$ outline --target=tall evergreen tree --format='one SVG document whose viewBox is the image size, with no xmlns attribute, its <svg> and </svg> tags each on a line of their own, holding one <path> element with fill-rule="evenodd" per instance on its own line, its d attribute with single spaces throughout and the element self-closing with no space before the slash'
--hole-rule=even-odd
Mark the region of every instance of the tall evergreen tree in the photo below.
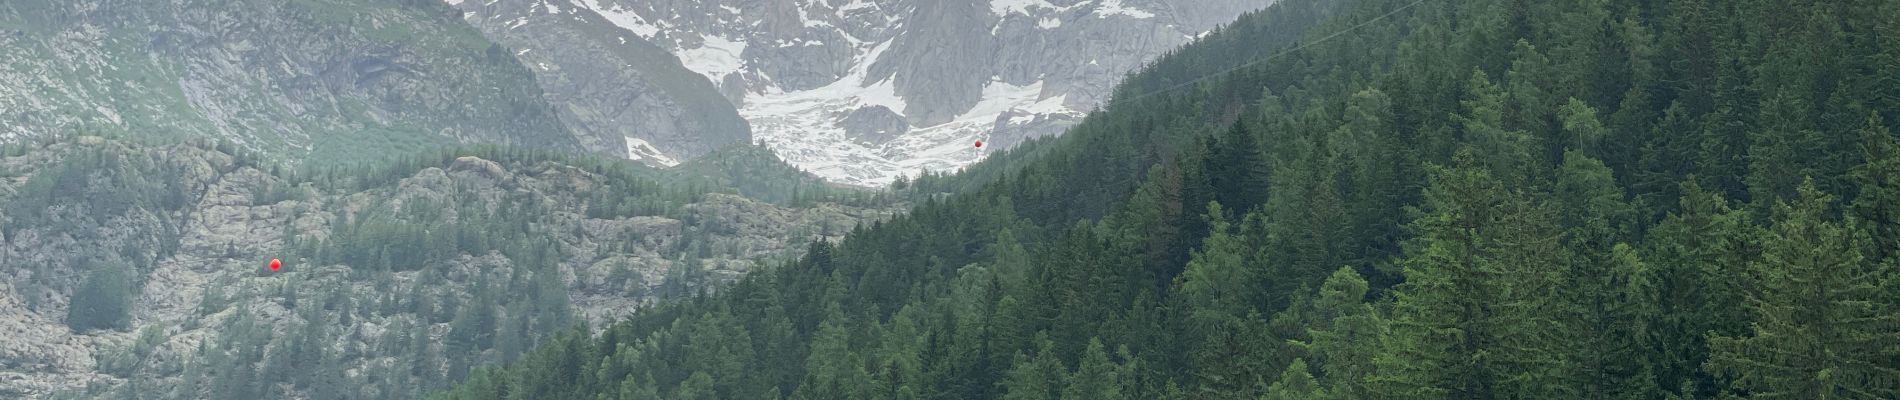
<svg viewBox="0 0 1900 400">
<path fill-rule="evenodd" d="M 1128 399 L 1124 385 L 1123 371 L 1120 366 L 1110 359 L 1100 340 L 1092 338 L 1080 359 L 1074 373 L 1069 376 L 1067 387 L 1062 393 L 1061 400 L 1113 400 Z"/>
<path fill-rule="evenodd" d="M 1261 314 L 1257 308 L 1261 301 L 1256 289 L 1262 280 L 1257 260 L 1259 213 L 1249 213 L 1238 227 L 1217 216 L 1224 214 L 1218 202 L 1208 206 L 1213 234 L 1205 242 L 1204 250 L 1196 251 L 1181 278 L 1180 291 L 1188 316 L 1190 337 L 1194 338 L 1190 355 L 1198 393 L 1208 396 L 1252 396 L 1269 373 L 1266 355 L 1271 351 Z"/>
<path fill-rule="evenodd" d="M 1213 187 L 1218 189 L 1213 199 L 1221 203 L 1234 215 L 1242 215 L 1267 200 L 1269 168 L 1262 154 L 1258 139 L 1244 120 L 1233 123 L 1219 138 L 1206 160 L 1205 170 Z"/>
<path fill-rule="evenodd" d="M 1474 71 L 1469 78 L 1464 100 L 1461 101 L 1463 112 L 1452 117 L 1462 128 L 1464 141 L 1470 144 L 1472 152 L 1485 155 L 1475 161 L 1485 167 L 1489 174 L 1505 184 L 1515 186 L 1526 184 L 1531 175 L 1528 170 L 1535 167 L 1536 144 L 1533 137 L 1522 131 L 1509 129 L 1504 124 L 1503 115 L 1505 100 L 1504 92 L 1481 71 Z"/>
<path fill-rule="evenodd" d="M 1374 360 L 1377 371 L 1372 379 L 1376 394 L 1385 398 L 1473 398 L 1565 395 L 1544 391 L 1564 389 L 1560 382 L 1569 375 L 1559 370 L 1566 360 L 1554 351 L 1558 337 L 1543 299 L 1553 298 L 1557 263 L 1554 248 L 1539 250 L 1538 246 L 1554 247 L 1554 237 L 1539 238 L 1554 230 L 1554 222 L 1536 217 L 1535 207 L 1527 207 L 1527 200 L 1503 189 L 1503 185 L 1471 160 L 1471 151 L 1461 151 L 1454 167 L 1438 167 L 1425 194 L 1426 208 L 1411 225 L 1416 237 L 1409 243 L 1404 261 L 1406 282 L 1399 288 L 1386 349 Z"/>
<path fill-rule="evenodd" d="M 1710 340 L 1711 355 L 1707 365 L 1713 372 L 1735 377 L 1735 393 L 1755 398 L 1798 399 L 1864 398 L 1900 398 L 1900 371 L 1887 364 L 1900 348 L 1900 330 L 1892 329 L 1900 318 L 1900 311 L 1881 303 L 1877 271 L 1859 252 L 1849 228 L 1826 219 L 1832 197 L 1819 192 L 1811 180 L 1801 184 L 1794 200 L 1777 202 L 1773 226 L 1765 232 L 1762 259 L 1750 265 L 1747 306 L 1757 317 L 1746 337 L 1718 336 Z"/>
<path fill-rule="evenodd" d="M 1654 307 L 1656 293 L 1651 273 L 1630 247 L 1620 242 L 1631 210 L 1606 165 L 1577 151 L 1569 151 L 1558 170 L 1555 196 L 1563 209 L 1561 218 L 1566 229 L 1565 245 L 1568 268 L 1562 298 L 1568 300 L 1563 308 L 1564 319 L 1576 325 L 1569 331 L 1579 372 L 1577 378 L 1588 398 L 1654 398 L 1658 389 L 1642 355 L 1650 349 L 1643 345 L 1649 325 L 1659 312 Z"/>
<path fill-rule="evenodd" d="M 1867 253 L 1872 261 L 1878 262 L 1890 259 L 1896 252 L 1900 252 L 1900 143 L 1884 125 L 1879 114 L 1871 114 L 1859 134 L 1864 163 L 1851 171 L 1851 176 L 1858 185 L 1859 192 L 1849 208 L 1851 214 L 1863 223 L 1863 228 L 1869 230 L 1871 245 Z"/>
<path fill-rule="evenodd" d="M 1269 386 L 1260 398 L 1262 400 L 1316 400 L 1333 398 L 1309 372 L 1307 364 L 1303 359 L 1296 359 L 1280 376 L 1274 383 Z"/>
<path fill-rule="evenodd" d="M 1368 289 L 1367 281 L 1350 267 L 1340 267 L 1324 282 L 1314 303 L 1317 319 L 1325 321 L 1311 328 L 1312 342 L 1307 346 L 1314 357 L 1321 380 L 1336 397 L 1348 399 L 1368 399 L 1374 396 L 1366 381 L 1373 375 L 1374 362 L 1384 344 L 1383 340 L 1387 333 L 1386 322 L 1373 306 L 1364 302 Z"/>
<path fill-rule="evenodd" d="M 1068 377 L 1066 369 L 1056 356 L 1053 347 L 1053 342 L 1044 337 L 1039 340 L 1041 345 L 1033 358 L 1018 352 L 1013 366 L 1008 372 L 1004 381 L 1005 393 L 1002 398 L 1006 400 L 1056 400 L 1061 399 Z"/>
</svg>

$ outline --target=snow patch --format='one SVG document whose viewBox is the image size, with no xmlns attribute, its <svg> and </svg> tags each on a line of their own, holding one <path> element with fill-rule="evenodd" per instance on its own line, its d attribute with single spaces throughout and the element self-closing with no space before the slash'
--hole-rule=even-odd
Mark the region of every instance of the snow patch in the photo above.
<svg viewBox="0 0 1900 400">
<path fill-rule="evenodd" d="M 700 48 L 681 50 L 677 54 L 683 65 L 689 69 L 706 76 L 716 83 L 728 74 L 743 70 L 744 62 L 741 57 L 748 44 L 741 41 L 737 41 L 717 36 L 706 36 L 703 41 L 704 45 Z"/>
<path fill-rule="evenodd" d="M 600 15 L 615 25 L 632 32 L 643 38 L 652 38 L 660 31 L 660 27 L 650 24 L 643 18 L 629 9 L 615 9 L 605 0 L 580 0 L 575 3 Z"/>
<path fill-rule="evenodd" d="M 851 141 L 837 123 L 845 114 L 863 107 L 884 106 L 902 115 L 908 105 L 895 92 L 891 78 L 865 84 L 866 69 L 891 45 L 887 41 L 876 46 L 858 61 L 851 75 L 831 85 L 809 91 L 768 93 L 749 99 L 740 113 L 754 126 L 755 135 L 792 164 L 835 182 L 858 185 L 879 186 L 888 184 L 898 176 L 914 175 L 921 171 L 952 171 L 980 160 L 987 152 L 970 145 L 975 140 L 986 139 L 1000 117 L 1008 113 L 1013 124 L 1030 122 L 1049 114 L 1076 114 L 1065 106 L 1066 95 L 1040 99 L 1044 84 L 1040 82 L 1018 86 L 995 80 L 986 84 L 980 101 L 968 111 L 945 124 L 917 128 L 882 145 Z"/>
<path fill-rule="evenodd" d="M 1100 2 L 1095 10 L 1094 14 L 1101 18 L 1107 18 L 1118 15 L 1128 16 L 1137 19 L 1146 19 L 1155 17 L 1155 14 L 1142 10 L 1123 6 L 1121 0 L 1100 0 Z"/>
<path fill-rule="evenodd" d="M 666 167 L 677 166 L 680 162 L 672 158 L 667 156 L 649 143 L 642 139 L 631 137 L 625 137 L 627 149 L 628 158 L 632 160 L 641 161 L 648 161 Z"/>
<path fill-rule="evenodd" d="M 1044 0 L 991 0 L 990 5 L 991 11 L 996 15 L 1000 17 L 1006 17 L 1013 13 L 1027 15 L 1032 15 L 1031 11 L 1035 8 L 1060 8 L 1051 4 Z"/>
</svg>

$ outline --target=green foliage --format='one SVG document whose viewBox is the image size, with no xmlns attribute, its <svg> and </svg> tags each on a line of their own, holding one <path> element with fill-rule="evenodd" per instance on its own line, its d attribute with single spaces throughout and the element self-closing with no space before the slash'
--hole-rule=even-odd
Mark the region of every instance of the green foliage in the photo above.
<svg viewBox="0 0 1900 400">
<path fill-rule="evenodd" d="M 689 186 L 727 189 L 751 199 L 792 206 L 808 206 L 816 202 L 828 201 L 855 204 L 868 204 L 882 202 L 881 196 L 867 196 L 868 191 L 828 184 L 816 176 L 799 170 L 783 161 L 767 147 L 746 144 L 727 147 L 685 162 L 666 170 L 667 181 L 674 186 Z M 902 191 L 906 188 L 894 184 L 892 190 Z"/>
<path fill-rule="evenodd" d="M 1176 52 L 1129 78 L 1109 103 L 1063 137 L 1034 141 L 953 175 L 924 175 L 894 191 L 917 205 L 909 214 L 859 228 L 838 243 L 814 243 L 808 256 L 762 270 L 723 290 L 638 313 L 608 328 L 587 349 L 548 346 L 535 352 L 602 362 L 582 367 L 576 397 L 774 393 L 795 398 L 1353 398 L 1546 398 L 1893 397 L 1894 246 L 1891 131 L 1866 116 L 1894 117 L 1889 75 L 1900 44 L 1889 39 L 1895 6 L 1881 2 L 1756 2 L 1284 0 Z M 519 363 L 505 370 L 509 388 L 550 379 Z M 1818 204 L 1823 193 L 1846 199 L 1840 212 Z"/>
<path fill-rule="evenodd" d="M 1296 359 L 1266 391 L 1259 399 L 1266 400 L 1326 399 L 1332 399 L 1308 371 L 1307 363 L 1302 359 Z"/>
<path fill-rule="evenodd" d="M 129 327 L 131 304 L 135 291 L 133 271 L 125 262 L 114 257 L 87 261 L 90 271 L 84 283 L 73 293 L 65 320 L 67 325 L 75 331 L 82 332 L 93 330 L 123 330 Z"/>
<path fill-rule="evenodd" d="M 1887 364 L 1896 354 L 1893 344 L 1900 343 L 1900 331 L 1892 329 L 1900 318 L 1900 311 L 1881 303 L 1878 274 L 1857 250 L 1850 228 L 1825 220 L 1832 198 L 1819 192 L 1811 179 L 1798 187 L 1798 198 L 1777 203 L 1773 224 L 1764 234 L 1761 260 L 1750 264 L 1746 305 L 1755 317 L 1748 336 L 1717 336 L 1710 340 L 1709 370 L 1735 378 L 1734 392 L 1756 398 L 1888 398 L 1900 396 L 1900 371 Z"/>
<path fill-rule="evenodd" d="M 1363 301 L 1368 290 L 1367 281 L 1349 267 L 1342 267 L 1329 278 L 1321 288 L 1315 304 L 1317 322 L 1311 329 L 1312 342 L 1306 346 L 1318 362 L 1318 368 L 1334 395 L 1344 398 L 1371 398 L 1374 394 L 1367 385 L 1367 378 L 1373 376 L 1377 356 L 1384 347 L 1383 341 L 1388 334 L 1386 322 L 1378 311 Z"/>
</svg>

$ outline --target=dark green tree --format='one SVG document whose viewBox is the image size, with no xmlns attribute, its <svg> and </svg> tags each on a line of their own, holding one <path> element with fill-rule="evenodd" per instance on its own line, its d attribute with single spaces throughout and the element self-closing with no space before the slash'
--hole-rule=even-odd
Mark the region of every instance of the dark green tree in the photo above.
<svg viewBox="0 0 1900 400">
<path fill-rule="evenodd" d="M 1710 340 L 1711 355 L 1706 366 L 1716 373 L 1734 377 L 1734 393 L 1755 398 L 1818 399 L 1835 398 L 1900 398 L 1900 371 L 1887 364 L 1900 350 L 1900 330 L 1891 329 L 1900 318 L 1900 311 L 1881 303 L 1880 272 L 1860 254 L 1850 227 L 1827 220 L 1831 196 L 1820 193 L 1811 180 L 1799 185 L 1795 199 L 1777 203 L 1773 224 L 1764 234 L 1762 258 L 1749 266 L 1746 308 L 1757 317 L 1745 336 L 1716 336 Z"/>
<path fill-rule="evenodd" d="M 90 273 L 78 289 L 74 291 L 67 309 L 66 324 L 76 332 L 96 330 L 123 330 L 129 328 L 131 304 L 134 294 L 133 271 L 124 261 L 115 255 L 106 255 L 83 263 L 89 265 Z"/>
</svg>

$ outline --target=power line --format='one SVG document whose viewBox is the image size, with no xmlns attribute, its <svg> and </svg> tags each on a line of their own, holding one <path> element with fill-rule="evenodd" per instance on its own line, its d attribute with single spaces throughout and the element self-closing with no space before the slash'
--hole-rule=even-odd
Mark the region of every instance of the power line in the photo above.
<svg viewBox="0 0 1900 400">
<path fill-rule="evenodd" d="M 1258 59 L 1218 72 L 1201 76 L 1197 78 L 1137 96 L 1127 100 L 1129 102 L 1135 102 L 1146 98 L 1197 84 L 1210 79 L 1227 75 L 1237 71 L 1255 66 L 1333 39 L 1346 33 L 1354 31 L 1377 22 L 1425 2 L 1427 0 L 1418 0 L 1371 19 L 1362 22 L 1307 43 Z"/>
</svg>

